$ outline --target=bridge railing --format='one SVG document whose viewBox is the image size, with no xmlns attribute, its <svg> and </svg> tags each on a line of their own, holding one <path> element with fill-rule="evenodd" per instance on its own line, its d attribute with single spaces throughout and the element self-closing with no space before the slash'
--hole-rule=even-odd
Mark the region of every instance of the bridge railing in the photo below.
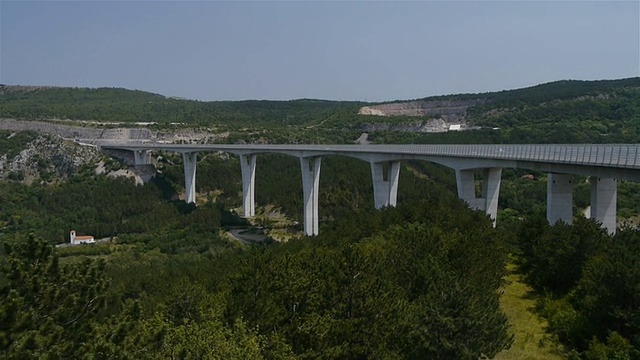
<svg viewBox="0 0 640 360">
<path fill-rule="evenodd" d="M 270 145 L 229 145 L 219 144 L 197 145 L 182 145 L 174 144 L 156 145 L 142 144 L 130 146 L 123 144 L 120 148 L 131 149 L 135 148 L 158 149 L 174 148 L 178 151 L 252 151 L 257 152 L 292 151 L 309 151 L 321 153 L 359 153 L 445 156 L 457 157 L 521 161 L 616 167 L 625 168 L 640 168 L 640 144 L 586 144 L 512 145 L 508 144 L 502 145 L 383 145 L 294 145 L 290 144 Z M 117 144 L 110 147 L 118 147 Z"/>
<path fill-rule="evenodd" d="M 566 163 L 601 166 L 610 166 L 636 168 L 640 167 L 640 153 L 639 146 L 634 144 L 624 145 L 595 145 L 587 144 L 585 145 L 436 145 L 425 148 L 417 148 L 407 151 L 411 153 L 430 155 L 492 159 L 499 159 L 523 161 L 557 163 Z"/>
</svg>

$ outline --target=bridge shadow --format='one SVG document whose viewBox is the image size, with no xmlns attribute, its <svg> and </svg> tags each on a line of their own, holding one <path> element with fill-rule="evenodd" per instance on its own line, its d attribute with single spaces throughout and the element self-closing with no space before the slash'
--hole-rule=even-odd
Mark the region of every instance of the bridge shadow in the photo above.
<svg viewBox="0 0 640 360">
<path fill-rule="evenodd" d="M 152 178 L 149 182 L 153 184 L 161 191 L 162 195 L 162 199 L 169 201 L 174 201 L 179 200 L 179 194 L 174 185 L 170 182 L 161 174 L 156 174 L 156 176 Z"/>
</svg>

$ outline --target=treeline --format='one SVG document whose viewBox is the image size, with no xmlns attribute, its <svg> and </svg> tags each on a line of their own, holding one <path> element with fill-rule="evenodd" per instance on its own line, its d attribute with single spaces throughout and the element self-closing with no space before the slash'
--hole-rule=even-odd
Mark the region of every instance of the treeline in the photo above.
<svg viewBox="0 0 640 360">
<path fill-rule="evenodd" d="M 521 252 L 519 257 L 520 267 L 528 282 L 543 298 L 539 305 L 539 311 L 548 321 L 550 331 L 572 350 L 572 357 L 588 359 L 640 359 L 640 233 L 637 229 L 623 228 L 612 237 L 595 222 L 577 216 L 572 225 L 561 223 L 550 226 L 541 218 L 533 218 L 523 223 L 516 236 Z"/>
<path fill-rule="evenodd" d="M 0 96 L 0 117 L 34 119 L 68 118 L 123 122 L 137 122 L 180 123 L 211 126 L 234 131 L 231 141 L 265 141 L 287 143 L 351 142 L 356 138 L 352 136 L 367 124 L 414 124 L 428 118 L 399 116 L 385 117 L 357 115 L 358 109 L 368 103 L 331 101 L 307 99 L 284 101 L 218 101 L 206 102 L 168 98 L 156 94 L 115 88 L 49 88 L 29 91 L 4 91 Z M 499 131 L 453 133 L 449 134 L 425 134 L 402 132 L 380 132 L 374 135 L 377 142 L 393 143 L 636 143 L 640 138 L 640 77 L 617 80 L 587 81 L 559 81 L 521 89 L 481 94 L 446 95 L 421 99 L 425 101 L 432 100 L 478 99 L 484 101 L 467 109 L 467 121 L 472 125 L 488 128 L 499 127 Z"/>
<path fill-rule="evenodd" d="M 525 104 L 532 105 L 555 100 L 566 100 L 573 99 L 580 96 L 593 96 L 608 92 L 612 90 L 627 87 L 636 87 L 640 86 L 640 77 L 611 80 L 594 80 L 590 81 L 578 80 L 561 80 L 513 90 L 505 90 L 494 92 L 462 94 L 443 95 L 433 96 L 411 100 L 394 100 L 387 103 L 396 103 L 408 101 L 460 100 L 486 99 L 490 102 L 497 103 L 502 106 L 507 107 L 511 107 L 518 104 Z"/>
<path fill-rule="evenodd" d="M 594 97 L 606 97 L 608 93 L 614 93 L 628 89 L 637 89 L 640 85 L 640 77 L 626 78 L 627 79 L 586 81 L 576 80 L 564 80 L 547 83 L 525 88 L 512 90 L 507 90 L 486 94 L 486 97 L 489 101 L 503 108 L 523 107 L 540 105 L 545 103 L 589 98 Z M 477 108 L 480 113 L 489 109 L 488 108 Z"/>
<path fill-rule="evenodd" d="M 58 118 L 65 119 L 130 122 L 185 123 L 189 124 L 226 125 L 232 128 L 260 125 L 265 126 L 273 125 L 277 126 L 311 124 L 322 121 L 344 107 L 356 112 L 361 103 L 305 99 L 286 101 L 249 100 L 243 101 L 212 101 L 208 102 L 171 98 L 141 91 L 116 88 L 46 88 L 32 91 L 6 91 L 0 95 L 0 117 L 11 118 L 44 119 Z"/>
<path fill-rule="evenodd" d="M 428 200 L 382 211 L 358 211 L 333 223 L 318 238 L 304 238 L 284 244 L 215 254 L 184 253 L 176 255 L 122 249 L 101 260 L 61 261 L 56 250 L 34 237 L 4 248 L 0 256 L 0 354 L 5 359 L 17 359 L 38 357 L 75 358 L 91 354 L 95 357 L 148 359 L 172 357 L 191 359 L 328 359 L 395 358 L 474 359 L 493 356 L 511 344 L 504 315 L 498 308 L 498 291 L 507 258 L 502 238 L 482 213 L 469 211 L 465 205 L 445 193 L 439 193 Z"/>
</svg>

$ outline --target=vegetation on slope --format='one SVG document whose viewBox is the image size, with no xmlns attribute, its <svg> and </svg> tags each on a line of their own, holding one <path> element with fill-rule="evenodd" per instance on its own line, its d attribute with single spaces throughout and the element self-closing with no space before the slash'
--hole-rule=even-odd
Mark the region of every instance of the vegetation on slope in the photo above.
<svg viewBox="0 0 640 360">
<path fill-rule="evenodd" d="M 11 134 L 11 133 L 0 131 L 0 156 L 6 154 L 7 158 L 12 158 L 19 154 L 26 146 L 28 144 L 36 138 L 37 138 L 38 134 L 28 131 L 23 131 Z"/>
<path fill-rule="evenodd" d="M 572 226 L 560 223 L 550 227 L 544 220 L 534 218 L 523 223 L 517 235 L 520 251 L 520 268 L 531 286 L 546 297 L 539 304 L 541 313 L 548 319 L 550 332 L 557 335 L 560 340 L 573 349 L 573 355 L 589 359 L 640 359 L 640 251 L 640 232 L 636 229 L 623 228 L 613 236 L 609 235 L 594 222 L 583 218 L 577 218 Z"/>
<path fill-rule="evenodd" d="M 125 122 L 145 122 L 197 124 L 229 129 L 242 132 L 269 129 L 287 132 L 307 133 L 311 130 L 324 133 L 359 130 L 366 124 L 414 124 L 431 117 L 421 118 L 401 116 L 386 117 L 357 115 L 359 107 L 371 104 L 307 99 L 287 101 L 216 101 L 206 102 L 166 98 L 160 95 L 123 89 L 47 88 L 27 91 L 5 86 L 0 96 L 0 118 L 45 119 L 57 118 Z M 487 127 L 499 127 L 500 131 L 479 133 L 469 132 L 448 135 L 443 138 L 438 135 L 413 133 L 390 139 L 393 135 L 383 131 L 377 137 L 379 142 L 518 143 L 579 143 L 583 142 L 606 143 L 637 143 L 640 137 L 640 77 L 617 80 L 585 81 L 559 81 L 527 88 L 490 93 L 449 95 L 425 98 L 416 101 L 480 99 L 480 103 L 467 109 L 467 121 L 472 125 Z M 336 141 L 345 141 L 339 136 L 329 136 Z M 305 135 L 305 142 L 317 142 Z"/>
<path fill-rule="evenodd" d="M 226 125 L 232 128 L 260 125 L 295 125 L 310 124 L 328 117 L 345 106 L 357 110 L 358 103 L 306 99 L 287 101 L 260 101 L 256 100 L 236 101 L 216 101 L 208 102 L 171 98 L 141 91 L 116 88 L 45 88 L 45 89 L 26 91 L 4 91 L 0 96 L 0 117 L 8 118 L 93 120 L 100 121 L 178 123 L 220 125 Z"/>
<path fill-rule="evenodd" d="M 0 312 L 2 319 L 0 333 L 0 351 L 5 359 L 37 356 L 76 357 L 89 353 L 103 357 L 156 358 L 172 355 L 182 358 L 389 358 L 450 358 L 471 359 L 493 355 L 510 344 L 505 317 L 498 305 L 498 291 L 506 257 L 501 238 L 482 214 L 465 209 L 464 205 L 442 192 L 430 199 L 429 204 L 415 203 L 383 211 L 356 212 L 331 225 L 321 236 L 247 251 L 199 255 L 193 252 L 165 255 L 122 247 L 104 260 L 88 260 L 61 263 L 56 251 L 33 237 L 5 248 L 0 258 Z M 60 285 L 72 282 L 74 287 Z"/>
</svg>

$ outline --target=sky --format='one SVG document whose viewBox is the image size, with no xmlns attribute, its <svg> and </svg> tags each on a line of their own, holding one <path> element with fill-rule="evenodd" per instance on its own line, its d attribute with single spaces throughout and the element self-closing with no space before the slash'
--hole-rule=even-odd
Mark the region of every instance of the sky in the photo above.
<svg viewBox="0 0 640 360">
<path fill-rule="evenodd" d="M 41 85 L 87 87 L 121 87 L 204 101 L 256 99 L 284 100 L 306 98 L 338 100 L 383 101 L 459 93 L 474 93 L 519 88 L 562 79 L 592 80 L 640 77 L 640 1 L 483 1 L 361 2 L 335 1 L 246 2 L 196 1 L 191 2 L 93 1 L 12 1 L 0 0 L 0 83 L 15 85 Z"/>
</svg>

